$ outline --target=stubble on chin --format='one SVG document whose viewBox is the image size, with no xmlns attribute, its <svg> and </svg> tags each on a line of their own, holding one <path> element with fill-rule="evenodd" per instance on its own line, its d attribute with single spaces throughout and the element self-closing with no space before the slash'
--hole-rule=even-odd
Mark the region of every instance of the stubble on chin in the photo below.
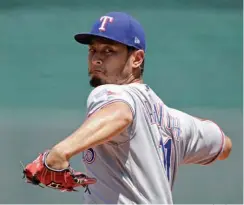
<svg viewBox="0 0 244 205">
<path fill-rule="evenodd" d="M 104 82 L 101 82 L 103 81 L 99 78 L 97 77 L 93 77 L 89 80 L 91 81 L 89 82 L 92 87 L 94 87 L 94 88 L 104 84 Z"/>
</svg>

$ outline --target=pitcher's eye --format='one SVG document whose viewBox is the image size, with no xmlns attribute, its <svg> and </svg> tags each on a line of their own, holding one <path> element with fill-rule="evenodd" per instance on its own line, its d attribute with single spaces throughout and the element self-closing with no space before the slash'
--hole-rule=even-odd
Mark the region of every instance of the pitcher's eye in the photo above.
<svg viewBox="0 0 244 205">
<path fill-rule="evenodd" d="M 109 54 L 113 52 L 113 50 L 108 48 L 107 49 L 106 48 L 104 52 L 107 54 Z"/>
<path fill-rule="evenodd" d="M 89 48 L 89 52 L 92 53 L 96 52 L 95 51 L 95 49 L 91 48 Z"/>
</svg>

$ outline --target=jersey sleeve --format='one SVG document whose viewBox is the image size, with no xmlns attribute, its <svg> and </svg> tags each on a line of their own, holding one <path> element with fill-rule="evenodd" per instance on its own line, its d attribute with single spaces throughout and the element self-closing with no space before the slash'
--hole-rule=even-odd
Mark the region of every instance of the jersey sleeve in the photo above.
<svg viewBox="0 0 244 205">
<path fill-rule="evenodd" d="M 214 162 L 218 157 L 223 150 L 225 139 L 225 134 L 217 124 L 212 121 L 199 119 L 188 115 L 188 123 L 187 127 L 183 128 L 185 131 L 183 137 L 182 164 L 193 164 L 208 165 Z"/>
<path fill-rule="evenodd" d="M 114 102 L 123 102 L 127 104 L 130 108 L 133 115 L 134 117 L 135 109 L 135 105 L 134 101 L 130 95 L 125 89 L 118 85 L 103 85 L 94 89 L 90 94 L 87 101 L 87 117 L 88 117 L 95 112 L 99 110 L 105 106 Z"/>
</svg>

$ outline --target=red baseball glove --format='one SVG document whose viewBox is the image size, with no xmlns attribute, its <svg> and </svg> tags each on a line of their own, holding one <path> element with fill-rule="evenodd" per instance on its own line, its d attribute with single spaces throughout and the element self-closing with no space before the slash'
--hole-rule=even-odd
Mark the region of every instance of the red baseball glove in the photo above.
<svg viewBox="0 0 244 205">
<path fill-rule="evenodd" d="M 96 179 L 94 178 L 90 178 L 84 174 L 83 173 L 74 171 L 70 166 L 68 168 L 61 170 L 56 170 L 48 167 L 45 162 L 46 157 L 49 151 L 45 151 L 47 152 L 42 153 L 31 163 L 29 163 L 25 168 L 22 164 L 24 171 L 23 169 L 24 177 L 22 178 L 26 178 L 26 182 L 31 184 L 38 185 L 44 188 L 42 185 L 62 191 L 78 191 L 73 188 L 79 187 L 83 187 L 87 189 L 85 191 L 89 191 L 88 186 L 88 185 L 96 183 Z"/>
</svg>

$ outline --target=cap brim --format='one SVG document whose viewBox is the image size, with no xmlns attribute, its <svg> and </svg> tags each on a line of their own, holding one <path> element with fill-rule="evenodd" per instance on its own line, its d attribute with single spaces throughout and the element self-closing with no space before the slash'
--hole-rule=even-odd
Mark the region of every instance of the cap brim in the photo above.
<svg viewBox="0 0 244 205">
<path fill-rule="evenodd" d="M 89 44 L 91 43 L 92 39 L 93 39 L 97 37 L 103 38 L 116 41 L 117 40 L 115 40 L 112 38 L 107 37 L 101 34 L 102 35 L 98 34 L 84 33 L 80 33 L 82 34 L 76 34 L 74 37 L 76 41 L 82 44 L 90 45 Z"/>
<path fill-rule="evenodd" d="M 82 44 L 90 44 L 91 40 L 95 37 L 96 37 L 98 36 L 93 34 L 87 33 L 83 33 L 79 34 L 76 34 L 74 37 L 76 41 Z"/>
<path fill-rule="evenodd" d="M 82 44 L 86 44 L 87 45 L 91 44 L 91 42 L 94 38 L 98 38 L 97 37 L 106 39 L 120 43 L 126 45 L 131 46 L 128 44 L 123 43 L 125 42 L 119 41 L 111 37 L 106 36 L 103 34 L 99 34 L 83 33 L 79 33 L 81 34 L 76 34 L 74 37 L 76 41 Z"/>
</svg>

